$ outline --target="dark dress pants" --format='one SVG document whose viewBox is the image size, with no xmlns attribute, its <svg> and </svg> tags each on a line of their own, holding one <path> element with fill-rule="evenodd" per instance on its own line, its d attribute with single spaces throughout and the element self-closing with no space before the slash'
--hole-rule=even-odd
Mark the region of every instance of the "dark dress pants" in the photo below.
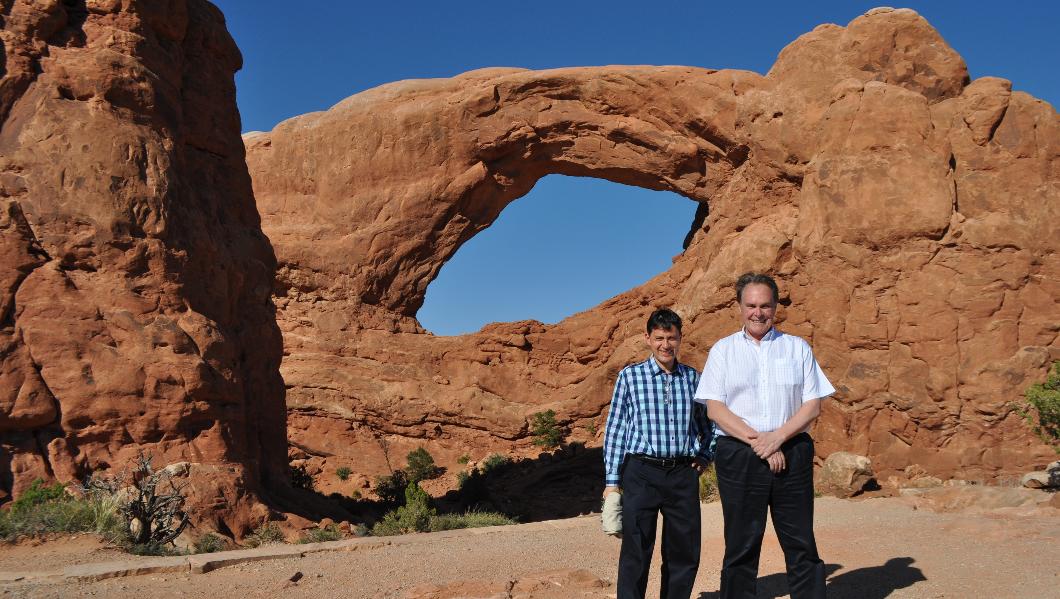
<svg viewBox="0 0 1060 599">
<path fill-rule="evenodd" d="M 686 464 L 667 469 L 629 456 L 622 472 L 621 485 L 623 495 L 622 527 L 623 531 L 618 576 L 618 599 L 640 599 L 645 596 L 659 513 L 663 516 L 662 546 L 661 599 L 689 599 L 699 565 L 701 537 L 701 519 L 698 492 L 698 475 L 692 466 Z"/>
<path fill-rule="evenodd" d="M 716 470 L 724 517 L 725 553 L 721 578 L 720 599 L 755 599 L 758 570 L 763 536 L 766 524 L 767 510 L 771 510 L 774 527 L 785 557 L 791 599 L 821 599 L 825 597 L 825 568 L 818 555 L 813 530 L 814 491 L 813 486 L 813 441 L 807 433 L 801 433 L 784 443 L 781 449 L 786 459 L 786 468 L 780 474 L 772 474 L 767 463 L 756 455 L 749 445 L 727 436 L 719 437 L 716 448 Z"/>
</svg>

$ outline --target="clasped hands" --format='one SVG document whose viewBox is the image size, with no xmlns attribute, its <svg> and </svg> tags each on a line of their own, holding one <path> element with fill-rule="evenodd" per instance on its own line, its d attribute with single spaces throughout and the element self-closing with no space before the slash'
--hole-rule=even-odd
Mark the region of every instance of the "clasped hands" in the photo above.
<svg viewBox="0 0 1060 599">
<path fill-rule="evenodd" d="M 781 446 L 785 439 L 782 434 L 775 431 L 767 432 L 759 432 L 755 431 L 747 435 L 747 439 L 752 449 L 758 456 L 766 461 L 770 468 L 771 472 L 776 473 L 783 471 L 786 467 L 786 462 L 783 454 L 780 450 Z"/>
</svg>

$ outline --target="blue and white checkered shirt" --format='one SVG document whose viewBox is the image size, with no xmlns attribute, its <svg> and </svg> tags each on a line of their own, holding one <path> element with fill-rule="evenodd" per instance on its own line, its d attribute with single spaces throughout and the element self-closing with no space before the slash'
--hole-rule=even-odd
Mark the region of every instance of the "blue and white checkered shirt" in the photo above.
<svg viewBox="0 0 1060 599">
<path fill-rule="evenodd" d="M 605 486 L 620 486 L 620 468 L 627 453 L 651 455 L 657 457 L 675 457 L 696 456 L 708 461 L 713 459 L 714 425 L 707 419 L 705 406 L 694 401 L 694 394 L 699 378 L 698 371 L 678 362 L 675 374 L 671 375 L 661 368 L 652 356 L 646 360 L 626 367 L 618 375 L 610 407 L 604 442 Z"/>
</svg>

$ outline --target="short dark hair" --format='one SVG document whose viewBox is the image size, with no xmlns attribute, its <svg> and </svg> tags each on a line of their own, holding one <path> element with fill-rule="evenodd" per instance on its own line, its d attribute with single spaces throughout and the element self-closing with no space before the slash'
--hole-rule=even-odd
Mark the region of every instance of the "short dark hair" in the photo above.
<svg viewBox="0 0 1060 599">
<path fill-rule="evenodd" d="M 646 332 L 650 335 L 653 330 L 659 329 L 668 330 L 675 327 L 679 333 L 681 331 L 682 321 L 679 315 L 670 309 L 662 308 L 654 311 L 649 317 L 647 323 Z"/>
<path fill-rule="evenodd" d="M 738 279 L 735 286 L 737 303 L 742 303 L 742 293 L 745 287 L 752 284 L 760 284 L 768 286 L 772 290 L 774 304 L 779 303 L 779 289 L 774 279 L 766 274 L 752 272 L 748 272 L 741 275 Z"/>
</svg>

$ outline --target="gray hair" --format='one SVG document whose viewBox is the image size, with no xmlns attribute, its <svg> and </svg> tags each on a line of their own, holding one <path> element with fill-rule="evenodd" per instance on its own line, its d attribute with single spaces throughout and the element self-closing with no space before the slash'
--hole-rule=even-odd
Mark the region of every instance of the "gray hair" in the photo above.
<svg viewBox="0 0 1060 599">
<path fill-rule="evenodd" d="M 742 302 L 742 293 L 745 287 L 752 284 L 760 284 L 768 286 L 772 291 L 774 303 L 779 303 L 779 289 L 774 279 L 768 275 L 754 272 L 748 272 L 741 275 L 737 280 L 735 286 L 737 303 Z"/>
</svg>

